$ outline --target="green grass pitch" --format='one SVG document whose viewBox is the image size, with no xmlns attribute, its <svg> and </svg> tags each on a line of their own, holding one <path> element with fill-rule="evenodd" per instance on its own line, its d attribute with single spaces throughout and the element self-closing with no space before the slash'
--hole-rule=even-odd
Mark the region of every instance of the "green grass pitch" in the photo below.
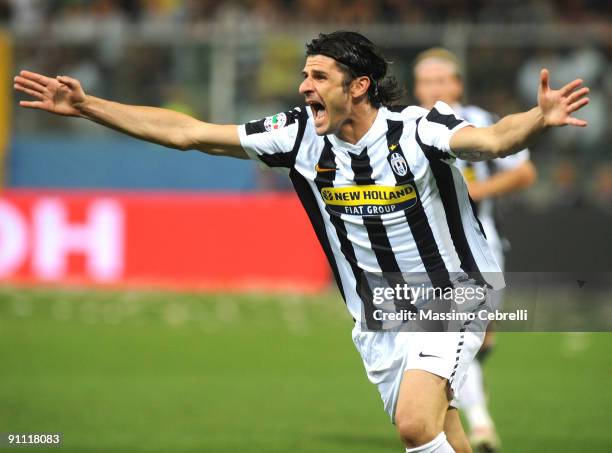
<svg viewBox="0 0 612 453">
<path fill-rule="evenodd" d="M 404 451 L 382 407 L 376 388 L 367 381 L 362 364 L 350 339 L 351 321 L 336 293 L 315 297 L 256 295 L 244 296 L 134 292 L 80 291 L 0 288 L 0 432 L 61 432 L 64 452 L 301 452 L 326 453 L 397 452 Z M 506 452 L 534 452 L 612 451 L 612 333 L 500 333 L 497 348 L 485 366 L 491 406 Z"/>
</svg>

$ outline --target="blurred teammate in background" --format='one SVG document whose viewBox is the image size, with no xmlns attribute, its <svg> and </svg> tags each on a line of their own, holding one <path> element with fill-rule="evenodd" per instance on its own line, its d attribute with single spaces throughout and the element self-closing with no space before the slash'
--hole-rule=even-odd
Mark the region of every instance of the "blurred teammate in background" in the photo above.
<svg viewBox="0 0 612 453">
<path fill-rule="evenodd" d="M 529 151 L 525 149 L 516 154 L 499 159 L 476 162 L 458 160 L 454 163 L 460 168 L 465 178 L 470 196 L 476 205 L 478 217 L 482 224 L 490 247 L 502 271 L 504 270 L 504 253 L 508 247 L 508 242 L 500 234 L 496 222 L 494 200 L 499 196 L 527 188 L 535 182 L 537 176 L 535 168 L 529 157 Z M 420 53 L 414 61 L 414 95 L 422 107 L 430 110 L 437 101 L 443 101 L 452 107 L 459 117 L 479 127 L 485 127 L 493 124 L 498 120 L 494 115 L 476 106 L 461 104 L 464 92 L 460 62 L 455 55 L 443 48 L 433 48 Z M 468 369 L 466 381 L 459 394 L 459 404 L 464 411 L 470 428 L 470 440 L 476 451 L 493 452 L 499 449 L 499 441 L 493 421 L 487 408 L 481 364 L 494 346 L 494 332 L 489 328 L 480 351 Z M 501 297 L 503 293 L 499 290 L 496 297 Z"/>
<path fill-rule="evenodd" d="M 587 126 L 586 122 L 571 115 L 586 104 L 588 88 L 579 88 L 583 81 L 577 79 L 558 90 L 550 89 L 548 70 L 542 70 L 536 108 L 506 117 L 490 127 L 478 128 L 456 118 L 452 109 L 441 101 L 430 111 L 414 106 L 393 106 L 401 94 L 396 81 L 388 75 L 388 65 L 377 46 L 358 33 L 344 31 L 320 35 L 307 44 L 306 60 L 299 89 L 308 104 L 239 126 L 209 124 L 180 113 L 158 108 L 125 105 L 86 95 L 78 80 L 65 76 L 49 77 L 23 70 L 15 79 L 14 88 L 34 98 L 19 105 L 63 115 L 85 118 L 141 139 L 182 150 L 194 149 L 211 154 L 254 159 L 288 173 L 325 252 L 349 312 L 354 319 L 353 340 L 363 360 L 369 380 L 377 386 L 387 412 L 409 452 L 434 453 L 471 452 L 452 395 L 481 344 L 483 334 L 475 345 L 465 342 L 461 332 L 409 332 L 377 330 L 369 310 L 373 309 L 373 293 L 366 272 L 426 274 L 434 288 L 454 289 L 456 284 L 486 288 L 503 288 L 503 281 L 491 281 L 477 269 L 497 267 L 471 207 L 461 172 L 451 164 L 456 158 L 474 161 L 497 158 L 518 152 L 529 141 L 553 126 Z M 256 221 L 258 212 L 245 212 L 245 223 Z M 274 230 L 269 237 L 259 238 L 274 247 Z"/>
</svg>

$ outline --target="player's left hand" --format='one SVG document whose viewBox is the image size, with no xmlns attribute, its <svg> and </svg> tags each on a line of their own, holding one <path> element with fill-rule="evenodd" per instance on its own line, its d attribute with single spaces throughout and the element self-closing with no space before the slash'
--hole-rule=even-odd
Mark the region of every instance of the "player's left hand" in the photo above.
<svg viewBox="0 0 612 453">
<path fill-rule="evenodd" d="M 567 84 L 559 90 L 554 90 L 549 87 L 549 71 L 546 69 L 542 69 L 540 75 L 540 83 L 538 93 L 538 105 L 541 111 L 546 126 L 563 126 L 568 125 L 582 127 L 587 126 L 587 122 L 583 120 L 573 117 L 572 113 L 584 107 L 589 101 L 586 95 L 589 91 L 588 87 L 580 87 L 584 81 L 577 79 Z"/>
</svg>

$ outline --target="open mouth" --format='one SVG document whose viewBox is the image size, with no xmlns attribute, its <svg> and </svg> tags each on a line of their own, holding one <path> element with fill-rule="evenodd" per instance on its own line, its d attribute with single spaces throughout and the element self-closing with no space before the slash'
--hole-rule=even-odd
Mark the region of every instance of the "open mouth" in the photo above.
<svg viewBox="0 0 612 453">
<path fill-rule="evenodd" d="M 320 123 L 325 117 L 326 110 L 323 104 L 319 102 L 313 101 L 308 102 L 308 103 L 312 111 L 313 117 L 315 121 L 315 123 Z"/>
</svg>

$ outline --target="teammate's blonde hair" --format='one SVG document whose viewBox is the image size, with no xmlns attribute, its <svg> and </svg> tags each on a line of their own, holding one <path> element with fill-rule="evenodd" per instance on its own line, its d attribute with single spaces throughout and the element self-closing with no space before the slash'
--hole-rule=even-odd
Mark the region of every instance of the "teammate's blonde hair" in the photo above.
<svg viewBox="0 0 612 453">
<path fill-rule="evenodd" d="M 436 47 L 425 50 L 418 54 L 414 61 L 414 72 L 420 64 L 426 61 L 431 60 L 447 63 L 452 66 L 456 76 L 461 80 L 463 73 L 462 66 L 460 61 L 455 54 L 444 48 L 440 47 Z"/>
</svg>

